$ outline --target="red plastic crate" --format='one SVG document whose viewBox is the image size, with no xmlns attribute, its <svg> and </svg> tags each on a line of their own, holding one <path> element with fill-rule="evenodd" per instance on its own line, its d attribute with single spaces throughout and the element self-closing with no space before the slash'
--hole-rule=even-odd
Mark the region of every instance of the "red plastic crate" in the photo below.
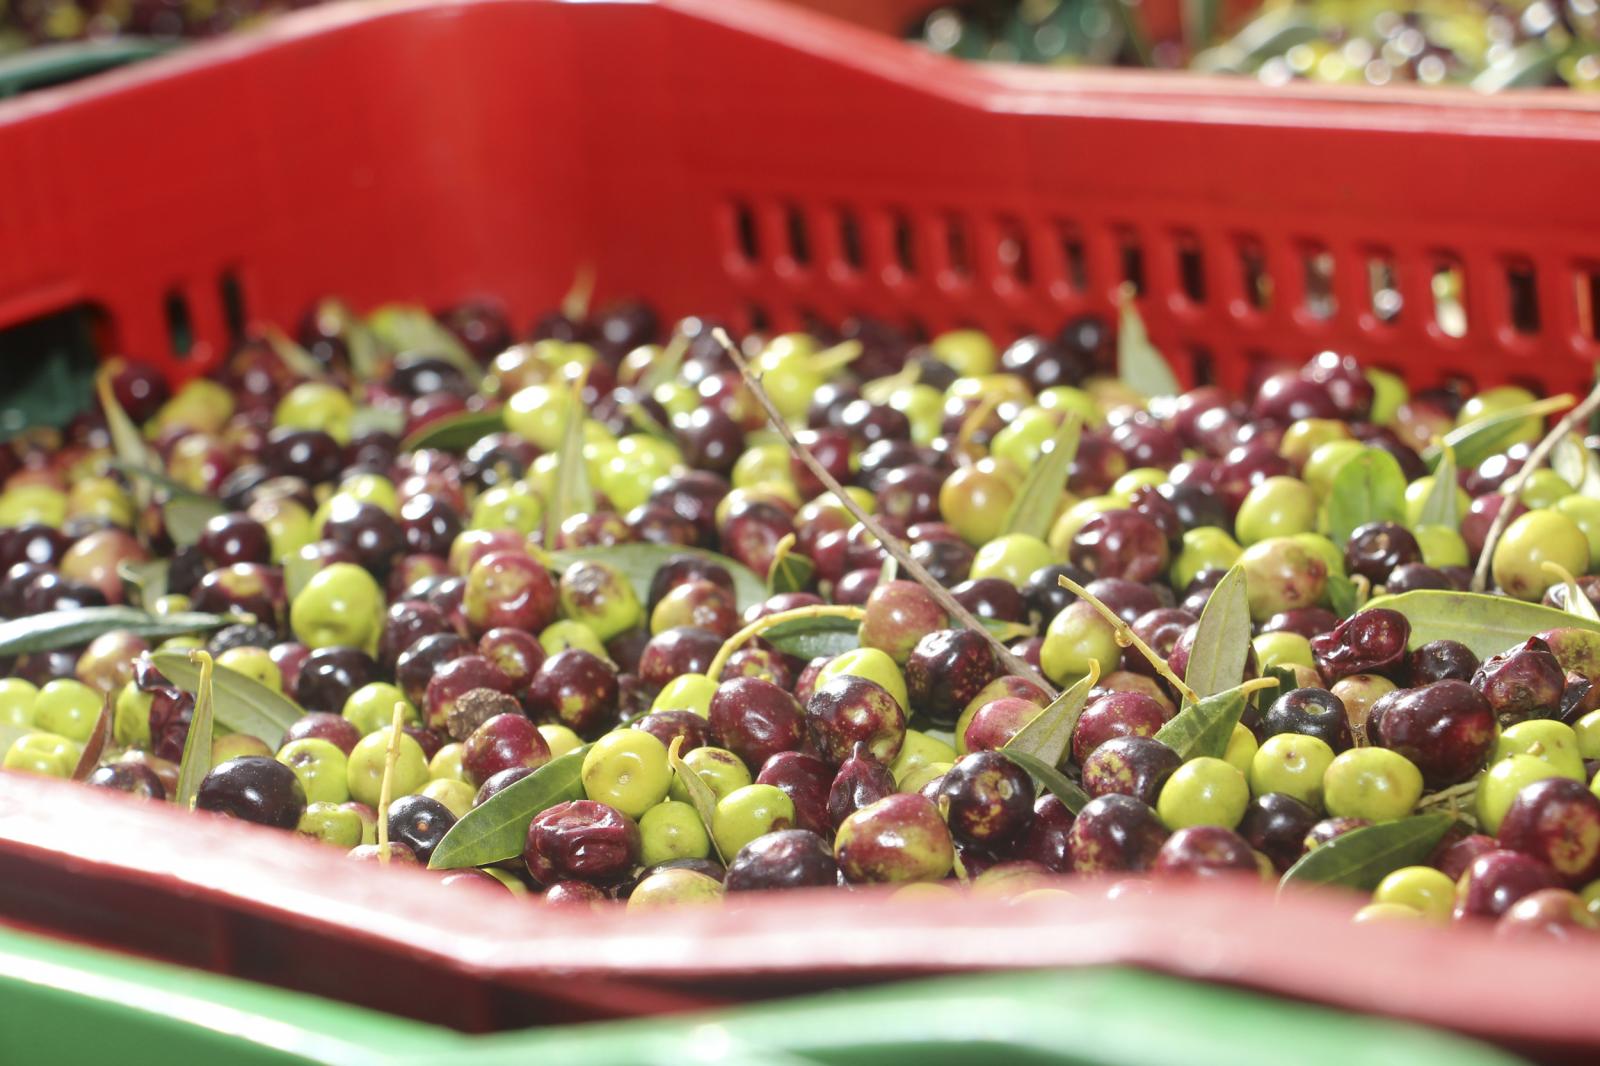
<svg viewBox="0 0 1600 1066">
<path fill-rule="evenodd" d="M 446 5 L 332 6 L 285 19 L 265 30 L 0 106 L 0 327 L 85 302 L 101 309 L 109 345 L 183 375 L 212 365 L 230 339 L 221 286 L 236 280 L 249 319 L 292 321 L 317 297 L 338 292 L 363 307 L 398 298 L 436 304 L 496 293 L 523 319 L 555 303 L 581 262 L 598 267 L 601 295 L 646 294 L 669 316 L 699 310 L 784 327 L 864 311 L 935 330 L 970 323 L 1004 334 L 1054 327 L 1071 314 L 1111 311 L 1115 292 L 1137 261 L 1150 333 L 1185 374 L 1241 385 L 1252 360 L 1338 347 L 1427 383 L 1448 375 L 1527 379 L 1554 390 L 1583 383 L 1599 353 L 1593 308 L 1600 275 L 1600 103 L 1551 93 L 1492 100 L 1443 90 L 1385 93 L 1306 89 L 1269 94 L 1218 79 L 1102 72 L 1076 74 L 957 63 L 815 14 L 753 1 L 667 0 L 651 3 L 480 0 Z M 1435 323 L 1429 277 L 1447 263 L 1464 270 L 1468 333 L 1452 338 Z M 1405 308 L 1393 323 L 1373 315 L 1367 269 L 1374 261 L 1392 265 Z M 1336 308 L 1321 318 L 1307 300 L 1308 259 L 1328 255 Z M 184 361 L 174 352 L 172 320 L 188 320 L 197 342 Z M 1534 313 L 1513 316 L 1519 292 Z"/>
<path fill-rule="evenodd" d="M 1592 1063 L 1600 1046 L 1600 1017 L 1591 1007 L 1600 958 L 1582 945 L 1503 940 L 1480 928 L 1350 925 L 1357 898 L 1297 892 L 1278 900 L 1260 883 L 1169 882 L 1150 895 L 1108 902 L 1087 886 L 1081 898 L 1028 905 L 891 899 L 876 891 L 785 893 L 731 898 L 721 909 L 681 908 L 650 912 L 545 910 L 525 899 L 444 886 L 414 869 L 357 866 L 332 849 L 286 834 L 61 782 L 0 774 L 0 919 L 12 924 L 473 1030 L 671 1012 L 851 984 L 932 973 L 1123 964 L 1456 1029 L 1552 1062 Z"/>
<path fill-rule="evenodd" d="M 231 340 L 224 288 L 236 284 L 248 319 L 289 322 L 327 293 L 367 306 L 400 298 L 438 305 L 490 293 L 522 320 L 555 304 L 580 263 L 597 267 L 601 295 L 646 295 L 669 316 L 698 310 L 775 326 L 863 311 L 934 330 L 969 322 L 1006 334 L 1110 309 L 1130 258 L 1141 261 L 1149 331 L 1186 374 L 1241 384 L 1255 359 L 1338 346 L 1426 383 L 1456 373 L 1574 388 L 1590 377 L 1598 353 L 1591 307 L 1600 266 L 1600 104 L 1548 94 L 1488 101 L 1449 92 L 1383 94 L 1293 88 L 1268 96 L 1219 80 L 964 66 L 813 14 L 756 2 L 477 0 L 452 5 L 341 5 L 292 16 L 263 31 L 0 106 L 0 327 L 87 303 L 100 311 L 108 344 L 184 376 L 213 365 Z M 0 774 L 0 917 L 62 933 L 471 1028 L 673 1009 L 842 981 L 966 967 L 1132 962 L 1440 1024 L 1579 1062 L 1600 1046 L 1600 1017 L 1586 1007 L 1600 967 L 1592 953 L 1496 944 L 1474 931 L 1352 930 L 1340 904 L 1303 898 L 1272 909 L 1259 890 L 1179 888 L 1113 908 L 1096 900 L 1025 910 L 879 905 L 855 895 L 753 902 L 736 913 L 574 917 L 504 900 L 467 904 L 413 874 L 357 868 L 304 842 Z M 1469 331 L 1456 339 L 1433 324 L 1427 277 L 1446 261 L 1464 268 Z M 1372 258 L 1392 261 L 1406 307 L 1393 325 L 1371 314 L 1365 271 Z M 1331 255 L 1337 309 L 1324 319 L 1306 307 L 1306 255 Z M 1241 250 L 1256 249 L 1275 298 L 1264 308 L 1249 299 Z M 1538 328 L 1513 315 L 1514 274 L 1527 277 Z M 169 319 L 187 319 L 197 342 L 181 359 Z"/>
</svg>

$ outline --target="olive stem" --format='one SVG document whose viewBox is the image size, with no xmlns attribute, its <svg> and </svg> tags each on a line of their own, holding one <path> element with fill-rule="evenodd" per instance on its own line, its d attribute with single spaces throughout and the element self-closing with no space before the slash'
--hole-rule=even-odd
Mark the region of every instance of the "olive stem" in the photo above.
<svg viewBox="0 0 1600 1066">
<path fill-rule="evenodd" d="M 831 375 L 834 371 L 849 365 L 861 356 L 864 350 L 860 341 L 847 340 L 814 354 L 807 359 L 807 364 L 812 371 L 825 376 Z"/>
<path fill-rule="evenodd" d="M 706 671 L 707 676 L 713 681 L 719 681 L 721 673 L 731 655 L 745 643 L 778 624 L 801 619 L 825 617 L 838 617 L 859 621 L 865 616 L 864 608 L 848 605 L 808 605 L 758 618 L 737 632 L 722 644 Z"/>
<path fill-rule="evenodd" d="M 784 439 L 791 451 L 838 499 L 855 520 L 861 523 L 908 575 L 924 587 L 947 614 L 961 625 L 978 633 L 991 645 L 996 655 L 1008 671 L 1037 682 L 1053 700 L 1058 693 L 1040 674 L 989 632 L 982 622 L 962 605 L 912 557 L 900 540 L 890 534 L 856 502 L 838 481 L 795 436 L 743 356 L 724 330 L 719 327 L 712 334 L 724 347 L 753 394 L 766 412 L 773 427 Z"/>
<path fill-rule="evenodd" d="M 1582 401 L 1568 411 L 1533 449 L 1520 469 L 1503 483 L 1500 490 L 1502 502 L 1488 531 L 1471 584 L 1471 591 L 1483 592 L 1487 585 L 1494 550 L 1501 535 L 1510 521 L 1514 502 L 1533 473 L 1542 466 L 1557 443 L 1579 423 L 1600 406 L 1600 381 Z"/>
<path fill-rule="evenodd" d="M 997 395 L 991 393 L 982 397 L 974 408 L 963 420 L 958 431 L 955 452 L 956 461 L 962 465 L 971 465 L 971 456 L 969 448 L 972 438 L 1002 401 Z"/>
<path fill-rule="evenodd" d="M 1244 681 L 1238 688 L 1241 694 L 1247 697 L 1257 691 L 1280 687 L 1280 681 L 1274 677 L 1261 677 Z"/>
<path fill-rule="evenodd" d="M 1574 575 L 1562 565 L 1552 560 L 1547 560 L 1542 563 L 1542 570 L 1558 578 L 1565 585 L 1566 611 L 1580 617 L 1600 621 L 1600 615 L 1579 586 Z"/>
<path fill-rule="evenodd" d="M 1081 585 L 1066 576 L 1061 576 L 1058 580 L 1061 587 L 1068 589 L 1099 612 L 1115 628 L 1117 644 L 1124 647 L 1133 647 L 1178 691 L 1185 702 L 1196 703 L 1201 699 L 1170 667 L 1165 660 L 1149 647 L 1115 611 Z"/>
<path fill-rule="evenodd" d="M 1442 804 L 1451 804 L 1452 808 L 1457 800 L 1469 797 L 1475 794 L 1478 788 L 1478 783 L 1475 779 L 1463 783 L 1448 787 L 1423 798 L 1417 805 L 1419 809 Z"/>
<path fill-rule="evenodd" d="M 571 286 L 563 298 L 561 304 L 561 310 L 564 315 L 577 322 L 587 319 L 591 300 L 595 286 L 597 272 L 594 264 L 586 262 L 579 267 L 575 275 Z"/>
<path fill-rule="evenodd" d="M 380 864 L 387 865 L 390 859 L 390 850 L 388 826 L 388 811 L 392 796 L 393 780 L 397 766 L 406 705 L 403 701 L 396 701 L 391 732 L 385 758 L 385 768 L 381 784 L 377 815 L 378 859 Z"/>
</svg>

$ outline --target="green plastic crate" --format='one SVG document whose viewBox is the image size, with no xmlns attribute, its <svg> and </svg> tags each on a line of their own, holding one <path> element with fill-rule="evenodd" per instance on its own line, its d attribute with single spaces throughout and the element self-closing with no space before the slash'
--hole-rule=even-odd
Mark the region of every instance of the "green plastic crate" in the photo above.
<svg viewBox="0 0 1600 1066">
<path fill-rule="evenodd" d="M 721 1062 L 768 1066 L 1004 1063 L 1008 1066 L 1391 1066 L 1508 1066 L 1522 1061 L 1495 1049 L 1440 1032 L 1130 970 L 1112 969 L 975 975 L 842 991 L 720 1013 L 470 1036 L 316 998 L 0 929 L 0 1061 L 31 1064 L 147 1066 L 223 1064 L 230 1066 L 417 1066 L 447 1062 L 464 1066 L 634 1066 Z"/>
</svg>

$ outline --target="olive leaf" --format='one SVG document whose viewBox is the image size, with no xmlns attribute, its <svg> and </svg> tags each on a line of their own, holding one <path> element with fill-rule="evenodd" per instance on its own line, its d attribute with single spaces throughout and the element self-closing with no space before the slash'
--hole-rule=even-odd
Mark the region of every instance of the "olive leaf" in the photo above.
<svg viewBox="0 0 1600 1066">
<path fill-rule="evenodd" d="M 1600 623 L 1586 620 L 1564 610 L 1496 595 L 1459 591 L 1425 589 L 1378 597 L 1368 602 L 1366 609 L 1384 608 L 1402 613 L 1410 624 L 1410 646 L 1414 648 L 1435 640 L 1454 640 L 1467 646 L 1482 660 L 1527 640 L 1528 635 L 1552 628 L 1573 627 L 1600 632 Z"/>
<path fill-rule="evenodd" d="M 163 521 L 168 535 L 176 546 L 187 547 L 197 543 L 206 525 L 212 518 L 227 513 L 227 507 L 222 501 L 203 496 L 189 495 L 170 498 L 162 507 Z"/>
<path fill-rule="evenodd" d="M 89 736 L 85 741 L 79 760 L 71 776 L 72 781 L 84 781 L 93 773 L 105 748 L 112 729 L 113 715 L 113 696 L 108 693 L 103 700 L 102 707 Z"/>
<path fill-rule="evenodd" d="M 1072 734 L 1085 705 L 1090 691 L 1098 680 L 1098 670 L 1092 669 L 1090 673 L 1077 681 L 1026 723 L 1003 747 L 1003 753 L 1030 756 L 1051 767 L 1061 766 L 1070 752 Z"/>
<path fill-rule="evenodd" d="M 314 314 L 319 327 L 323 333 L 343 338 L 351 371 L 359 381 L 372 381 L 380 375 L 382 361 L 377 340 L 359 316 L 339 299 L 325 299 L 317 304 Z"/>
<path fill-rule="evenodd" d="M 411 452 L 428 449 L 435 449 L 455 453 L 464 452 L 484 436 L 503 431 L 505 427 L 502 408 L 484 411 L 471 411 L 445 417 L 429 423 L 403 439 L 400 446 L 401 452 Z"/>
<path fill-rule="evenodd" d="M 1443 525 L 1453 530 L 1457 528 L 1459 520 L 1458 496 L 1459 490 L 1457 469 L 1453 452 L 1449 447 L 1444 447 L 1433 473 L 1433 481 L 1419 513 L 1417 525 Z"/>
<path fill-rule="evenodd" d="M 187 810 L 193 807 L 200 784 L 210 769 L 213 732 L 214 694 L 212 682 L 213 664 L 210 656 L 202 651 L 192 652 L 193 660 L 198 660 L 198 683 L 195 689 L 195 705 L 180 762 L 175 801 L 180 808 Z"/>
<path fill-rule="evenodd" d="M 117 565 L 117 573 L 126 588 L 132 591 L 134 601 L 147 609 L 167 593 L 171 560 L 158 558 L 149 560 L 124 560 Z"/>
<path fill-rule="evenodd" d="M 689 347 L 689 340 L 680 333 L 675 333 L 668 343 L 647 366 L 638 382 L 638 390 L 642 395 L 649 396 L 661 385 L 671 383 L 677 380 L 678 373 Z"/>
<path fill-rule="evenodd" d="M 1267 667 L 1261 674 L 1278 682 L 1277 688 L 1264 690 L 1274 696 L 1278 694 L 1290 691 L 1300 687 L 1300 682 L 1293 668 L 1282 664 Z"/>
<path fill-rule="evenodd" d="M 209 684 L 216 695 L 215 714 L 217 721 L 233 732 L 255 736 L 275 750 L 282 742 L 286 730 L 304 714 L 303 710 L 291 700 L 253 678 L 224 666 L 216 666 L 210 673 Z M 175 686 L 197 696 L 207 673 L 194 664 L 186 652 L 158 652 L 151 657 L 152 664 Z"/>
<path fill-rule="evenodd" d="M 1558 564 L 1547 561 L 1544 565 L 1545 571 L 1554 573 L 1563 582 L 1565 601 L 1563 608 L 1566 612 L 1580 619 L 1593 622 L 1600 622 L 1600 612 L 1597 612 L 1595 605 L 1582 590 L 1573 575 Z"/>
<path fill-rule="evenodd" d="M 1181 385 L 1168 362 L 1150 342 L 1144 323 L 1136 305 L 1132 286 L 1124 284 L 1118 294 L 1120 310 L 1117 350 L 1118 375 L 1123 384 L 1147 399 L 1178 395 L 1182 390 Z"/>
<path fill-rule="evenodd" d="M 1154 738 L 1170 747 L 1184 761 L 1202 757 L 1222 757 L 1246 706 L 1246 694 L 1242 687 L 1236 686 L 1222 692 L 1205 696 L 1197 702 L 1189 704 L 1157 731 Z"/>
<path fill-rule="evenodd" d="M 808 660 L 819 657 L 832 657 L 859 648 L 859 620 L 842 617 L 820 616 L 794 619 L 774 624 L 760 633 L 761 638 L 781 653 Z"/>
<path fill-rule="evenodd" d="M 292 603 L 304 589 L 315 575 L 323 568 L 323 563 L 315 557 L 296 552 L 285 559 L 282 567 L 285 591 L 288 602 Z"/>
<path fill-rule="evenodd" d="M 727 859 L 721 852 L 713 830 L 717 798 L 711 787 L 690 767 L 681 758 L 680 751 L 683 741 L 682 736 L 675 736 L 671 742 L 668 752 L 668 760 L 675 776 L 683 785 L 692 805 L 701 819 L 714 851 L 720 861 L 726 863 Z"/>
<path fill-rule="evenodd" d="M 741 612 L 764 601 L 768 594 L 765 582 L 748 568 L 728 557 L 704 550 L 674 545 L 638 542 L 609 546 L 586 547 L 582 549 L 548 552 L 546 558 L 547 565 L 558 571 L 580 562 L 604 563 L 626 576 L 634 588 L 641 602 L 647 602 L 651 583 L 656 572 L 674 557 L 686 554 L 696 555 L 716 563 L 728 571 L 734 582 L 737 605 Z"/>
<path fill-rule="evenodd" d="M 439 357 L 460 369 L 475 389 L 481 384 L 483 376 L 482 368 L 456 337 L 423 308 L 405 304 L 390 304 L 378 309 L 368 316 L 366 323 L 375 339 L 392 353 L 420 352 Z"/>
<path fill-rule="evenodd" d="M 467 812 L 447 832 L 436 848 L 428 864 L 431 869 L 455 869 L 483 866 L 517 857 L 524 852 L 529 824 L 536 815 L 560 803 L 583 799 L 585 794 L 581 779 L 582 763 L 589 748 L 585 745 L 556 758 Z"/>
<path fill-rule="evenodd" d="M 555 479 L 545 518 L 545 544 L 550 547 L 557 546 L 560 525 L 575 514 L 592 512 L 595 507 L 595 497 L 589 480 L 587 463 L 584 456 L 583 405 L 577 398 L 578 388 L 574 386 L 571 413 L 567 419 L 562 444 L 559 452 Z"/>
<path fill-rule="evenodd" d="M 263 329 L 261 335 L 269 347 L 282 363 L 299 377 L 306 380 L 323 380 L 327 378 L 326 368 L 305 348 L 279 328 L 269 325 Z"/>
<path fill-rule="evenodd" d="M 230 624 L 232 619 L 224 616 L 191 612 L 157 615 L 129 606 L 75 607 L 0 623 L 0 656 L 11 656 L 83 645 L 108 632 L 123 631 L 145 638 L 161 638 L 206 632 Z"/>
<path fill-rule="evenodd" d="M 1206 697 L 1237 685 L 1242 677 L 1251 651 L 1251 621 L 1244 569 L 1236 563 L 1215 586 L 1199 619 L 1184 681 L 1199 697 Z"/>
<path fill-rule="evenodd" d="M 815 570 L 814 562 L 807 557 L 794 552 L 795 535 L 791 533 L 785 535 L 777 545 L 767 575 L 767 588 L 770 593 L 778 594 L 804 591 L 808 587 Z"/>
<path fill-rule="evenodd" d="M 398 438 L 404 431 L 407 417 L 405 411 L 397 407 L 369 404 L 357 407 L 350 418 L 350 431 L 353 437 L 375 432 L 381 432 Z"/>
<path fill-rule="evenodd" d="M 1327 504 L 1328 534 L 1335 544 L 1344 544 L 1355 529 L 1372 522 L 1405 522 L 1404 498 L 1407 482 L 1398 461 L 1385 450 L 1369 447 L 1340 466 L 1333 480 Z"/>
<path fill-rule="evenodd" d="M 1052 765 L 1026 751 L 1014 751 L 1008 746 L 1000 749 L 1000 754 L 1028 773 L 1054 795 L 1075 815 L 1081 812 L 1090 800 L 1089 795 L 1078 785 Z"/>
<path fill-rule="evenodd" d="M 1363 587 L 1344 574 L 1328 573 L 1326 587 L 1331 609 L 1341 617 L 1348 617 L 1363 608 Z"/>
<path fill-rule="evenodd" d="M 212 501 L 214 497 L 198 492 L 159 470 L 138 466 L 119 457 L 109 460 L 108 466 L 127 477 L 132 481 L 142 481 L 152 487 L 162 489 L 170 499 L 193 498 Z"/>
<path fill-rule="evenodd" d="M 1060 428 L 1028 472 L 1006 515 L 1002 528 L 1005 533 L 1029 535 L 1041 540 L 1047 537 L 1066 488 L 1071 465 L 1081 440 L 1082 422 L 1076 412 L 1069 412 Z"/>
<path fill-rule="evenodd" d="M 103 369 L 96 377 L 96 391 L 104 413 L 116 460 L 120 468 L 129 471 L 159 473 L 162 468 L 161 462 L 147 444 L 140 430 L 117 400 L 108 371 Z M 151 503 L 152 495 L 150 483 L 146 480 L 136 480 L 132 486 L 141 511 Z"/>
<path fill-rule="evenodd" d="M 1308 885 L 1339 885 L 1370 892 L 1385 877 L 1396 870 L 1425 862 L 1456 820 L 1450 814 L 1434 813 L 1417 815 L 1356 829 L 1343 834 L 1305 854 L 1281 877 L 1280 888 L 1291 884 Z"/>
<path fill-rule="evenodd" d="M 1591 498 L 1600 498 L 1600 455 L 1586 445 L 1582 437 L 1576 433 L 1569 433 L 1560 438 L 1554 446 L 1550 458 L 1551 468 L 1569 484 L 1573 486 L 1575 492 L 1579 495 Z"/>
<path fill-rule="evenodd" d="M 1573 405 L 1575 398 L 1570 393 L 1511 407 L 1475 420 L 1446 434 L 1441 443 L 1425 449 L 1423 459 L 1430 469 L 1437 468 L 1445 449 L 1452 450 L 1458 468 L 1471 469 L 1486 459 L 1503 451 L 1513 443 L 1528 418 L 1541 418 L 1564 410 Z"/>
</svg>

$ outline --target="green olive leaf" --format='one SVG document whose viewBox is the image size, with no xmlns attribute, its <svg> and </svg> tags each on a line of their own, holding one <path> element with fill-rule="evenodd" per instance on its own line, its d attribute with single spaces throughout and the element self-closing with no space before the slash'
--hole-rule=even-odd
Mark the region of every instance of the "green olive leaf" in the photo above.
<svg viewBox="0 0 1600 1066">
<path fill-rule="evenodd" d="M 517 857 L 524 852 L 529 824 L 535 816 L 560 803 L 583 799 L 585 795 L 581 779 L 582 763 L 589 748 L 585 745 L 554 759 L 467 812 L 447 833 L 437 846 L 428 864 L 431 869 L 457 869 L 483 866 Z"/>
<path fill-rule="evenodd" d="M 1595 605 L 1583 591 L 1570 573 L 1562 571 L 1562 579 L 1565 597 L 1564 611 L 1582 620 L 1600 623 L 1600 614 Z"/>
<path fill-rule="evenodd" d="M 1216 694 L 1239 684 L 1251 651 L 1251 621 L 1244 568 L 1235 564 L 1214 588 L 1201 614 L 1184 679 L 1185 683 L 1200 697 Z"/>
<path fill-rule="evenodd" d="M 356 408 L 351 417 L 350 430 L 353 436 L 376 432 L 382 432 L 398 438 L 403 434 L 406 422 L 406 412 L 400 408 L 389 406 L 380 406 L 368 404 Z"/>
<path fill-rule="evenodd" d="M 1451 814 L 1435 813 L 1417 815 L 1352 830 L 1308 852 L 1283 875 L 1279 888 L 1290 885 L 1339 885 L 1370 892 L 1385 877 L 1396 870 L 1425 862 L 1455 821 Z"/>
<path fill-rule="evenodd" d="M 584 456 L 583 405 L 577 398 L 578 389 L 574 385 L 572 413 L 568 418 L 558 459 L 554 484 L 545 517 L 545 545 L 553 547 L 559 543 L 559 531 L 562 523 L 574 515 L 591 512 L 595 509 L 595 497 L 589 480 L 587 463 Z"/>
<path fill-rule="evenodd" d="M 215 694 L 214 713 L 217 721 L 231 731 L 257 737 L 274 750 L 281 745 L 286 730 L 305 713 L 299 706 L 280 693 L 246 675 L 220 665 L 213 668 L 210 685 Z M 158 652 L 152 656 L 152 664 L 175 686 L 198 697 L 202 673 L 185 652 Z"/>
<path fill-rule="evenodd" d="M 1387 452 L 1377 448 L 1368 448 L 1341 465 L 1334 478 L 1327 504 L 1328 536 L 1338 545 L 1344 544 L 1355 529 L 1372 522 L 1390 522 L 1403 523 L 1405 519 L 1404 496 L 1407 482 L 1398 461 Z"/>
<path fill-rule="evenodd" d="M 1066 488 L 1070 469 L 1081 439 L 1082 423 L 1077 413 L 1069 412 L 1060 428 L 1027 474 L 1007 513 L 1003 526 L 1004 533 L 1029 535 L 1041 540 L 1047 537 Z"/>
<path fill-rule="evenodd" d="M 455 453 L 464 452 L 484 436 L 503 431 L 505 427 L 502 408 L 496 408 L 486 411 L 466 412 L 442 418 L 429 423 L 403 439 L 400 446 L 401 452 L 411 452 L 428 449 L 434 449 Z"/>
<path fill-rule="evenodd" d="M 607 564 L 625 575 L 633 586 L 641 602 L 647 602 L 652 579 L 658 570 L 675 557 L 686 554 L 696 555 L 716 563 L 728 571 L 734 581 L 737 604 L 741 612 L 764 601 L 768 596 L 766 583 L 751 570 L 731 558 L 704 550 L 674 545 L 639 542 L 551 552 L 546 554 L 547 564 L 559 572 L 578 562 L 588 561 Z"/>
<path fill-rule="evenodd" d="M 144 482 L 150 487 L 162 490 L 169 499 L 178 499 L 191 498 L 202 500 L 215 500 L 215 498 L 194 490 L 159 470 L 142 467 L 118 457 L 110 460 L 108 465 L 134 482 Z"/>
<path fill-rule="evenodd" d="M 162 507 L 163 520 L 168 534 L 176 546 L 187 547 L 197 543 L 206 525 L 212 518 L 227 513 L 227 506 L 221 501 L 213 498 L 195 495 L 170 498 Z"/>
<path fill-rule="evenodd" d="M 283 365 L 302 379 L 314 381 L 327 380 L 327 369 L 305 348 L 279 328 L 269 325 L 263 329 L 261 336 Z"/>
<path fill-rule="evenodd" d="M 1451 449 L 1458 468 L 1471 469 L 1486 459 L 1503 451 L 1512 444 L 1528 418 L 1541 418 L 1564 410 L 1574 405 L 1575 399 L 1570 393 L 1515 406 L 1473 421 L 1446 434 L 1442 441 L 1443 448 Z M 1423 458 L 1430 468 L 1437 468 L 1444 450 L 1436 444 L 1423 451 Z"/>
<path fill-rule="evenodd" d="M 96 377 L 96 389 L 105 417 L 115 456 L 121 467 L 133 471 L 158 473 L 163 469 L 160 460 L 146 442 L 140 430 L 117 400 L 108 373 L 103 370 Z M 141 511 L 151 503 L 152 495 L 149 481 L 139 480 L 132 486 Z"/>
<path fill-rule="evenodd" d="M 1600 453 L 1586 446 L 1583 437 L 1576 433 L 1568 433 L 1558 440 L 1551 453 L 1550 460 L 1551 468 L 1574 488 L 1575 493 L 1590 498 L 1600 498 Z"/>
<path fill-rule="evenodd" d="M 323 567 L 323 563 L 312 557 L 296 552 L 285 559 L 282 567 L 286 597 L 290 604 L 301 593 L 310 581 Z"/>
<path fill-rule="evenodd" d="M 366 324 L 377 341 L 395 355 L 410 352 L 421 352 L 444 359 L 463 372 L 475 389 L 482 383 L 483 371 L 477 362 L 455 336 L 422 307 L 400 304 L 390 304 L 378 309 L 368 316 Z"/>
<path fill-rule="evenodd" d="M 761 638 L 782 653 L 808 660 L 819 657 L 832 657 L 859 648 L 859 621 L 842 617 L 821 616 L 808 618 L 799 618 L 777 623 L 761 632 Z"/>
<path fill-rule="evenodd" d="M 170 560 L 157 558 L 143 561 L 124 560 L 118 564 L 117 572 L 125 587 L 132 592 L 132 601 L 147 609 L 167 593 L 170 568 Z"/>
<path fill-rule="evenodd" d="M 1457 641 L 1467 646 L 1482 660 L 1527 640 L 1528 636 L 1548 629 L 1571 627 L 1600 632 L 1600 623 L 1587 620 L 1560 609 L 1491 594 L 1428 589 L 1378 597 L 1368 602 L 1366 609 L 1384 608 L 1402 613 L 1411 624 L 1410 646 L 1414 648 L 1435 640 L 1445 639 Z"/>
<path fill-rule="evenodd" d="M 1066 761 L 1070 751 L 1072 734 L 1086 703 L 1088 694 L 1097 678 L 1093 674 L 1082 677 L 1025 724 L 1003 747 L 1004 754 L 1020 754 L 1030 756 L 1051 767 L 1059 767 Z"/>
<path fill-rule="evenodd" d="M 1331 608 L 1341 617 L 1348 617 L 1361 609 L 1364 602 L 1364 594 L 1360 585 L 1346 575 L 1329 573 L 1326 586 Z"/>
<path fill-rule="evenodd" d="M 213 667 L 209 655 L 199 651 L 195 656 L 203 663 L 197 668 L 199 676 L 195 692 L 195 705 L 180 762 L 175 801 L 180 809 L 187 810 L 193 808 L 200 784 L 211 768 L 214 704 L 214 691 L 212 681 Z"/>
<path fill-rule="evenodd" d="M 1125 284 L 1119 293 L 1120 314 L 1117 349 L 1118 376 L 1121 382 L 1146 399 L 1179 395 L 1183 390 L 1169 363 L 1150 342 L 1145 325 L 1137 308 L 1132 287 Z"/>
<path fill-rule="evenodd" d="M 784 536 L 777 545 L 767 576 L 767 589 L 772 595 L 799 592 L 807 589 L 815 571 L 815 566 L 811 559 L 793 551 L 795 538 L 793 533 Z"/>
<path fill-rule="evenodd" d="M 1246 705 L 1246 694 L 1239 685 L 1225 691 L 1205 696 L 1197 702 L 1187 705 L 1155 734 L 1155 738 L 1174 750 L 1183 761 L 1204 757 L 1222 758 Z"/>
<path fill-rule="evenodd" d="M 1048 791 L 1055 796 L 1075 815 L 1081 812 L 1090 800 L 1089 795 L 1078 785 L 1052 765 L 1028 752 L 1012 750 L 1009 745 L 1000 749 L 1000 754 L 1028 773 Z"/>
<path fill-rule="evenodd" d="M 685 763 L 680 754 L 682 736 L 673 738 L 668 753 L 669 763 L 675 776 L 683 785 L 692 805 L 701 819 L 714 851 L 720 861 L 726 863 L 727 859 L 722 853 L 715 836 L 713 827 L 717 798 L 715 793 L 700 775 Z"/>
<path fill-rule="evenodd" d="M 145 638 L 162 638 L 207 632 L 231 624 L 232 619 L 224 616 L 191 612 L 155 615 L 135 607 L 121 606 L 70 608 L 0 623 L 0 656 L 10 656 L 82 645 L 108 632 L 123 631 Z"/>
<path fill-rule="evenodd" d="M 84 781 L 94 771 L 105 748 L 112 731 L 114 698 L 109 692 L 104 698 L 101 709 L 89 736 L 85 741 L 81 755 L 71 777 L 73 781 Z"/>
<path fill-rule="evenodd" d="M 638 382 L 638 390 L 641 395 L 649 396 L 661 385 L 675 382 L 689 346 L 689 341 L 683 334 L 675 332 L 670 340 L 645 369 Z"/>
<path fill-rule="evenodd" d="M 1456 463 L 1452 449 L 1447 446 L 1442 449 L 1439 461 L 1433 472 L 1433 481 L 1419 513 L 1417 525 L 1442 525 L 1454 529 L 1458 528 L 1459 519 L 1458 496 L 1459 489 Z"/>
</svg>

